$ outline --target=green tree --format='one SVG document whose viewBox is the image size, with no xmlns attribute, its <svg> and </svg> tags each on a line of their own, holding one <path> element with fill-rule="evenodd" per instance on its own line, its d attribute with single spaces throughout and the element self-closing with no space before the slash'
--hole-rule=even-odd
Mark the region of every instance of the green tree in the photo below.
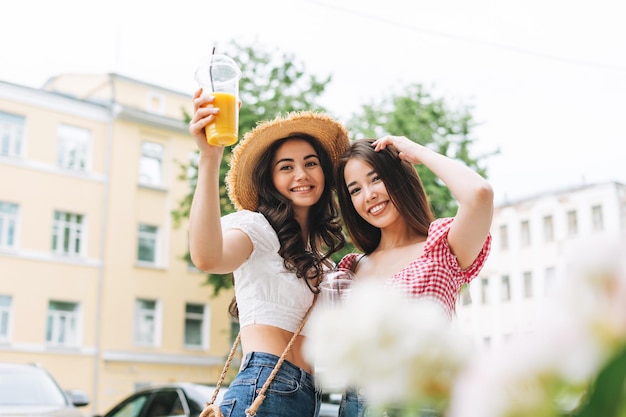
<svg viewBox="0 0 626 417">
<path fill-rule="evenodd" d="M 326 111 L 317 101 L 331 80 L 331 75 L 321 79 L 313 75 L 306 74 L 304 64 L 296 60 L 293 53 L 280 53 L 276 50 L 272 51 L 258 45 L 248 46 L 233 42 L 223 51 L 215 51 L 232 57 L 239 63 L 242 73 L 240 84 L 240 97 L 242 104 L 240 111 L 239 130 L 240 137 L 255 127 L 259 121 L 272 119 L 279 114 L 293 111 L 308 110 Z M 190 182 L 190 192 L 179 203 L 178 207 L 171 212 L 176 225 L 180 225 L 182 220 L 189 217 L 189 213 L 197 178 L 197 166 L 196 159 L 189 161 L 178 161 L 181 171 L 179 179 Z M 228 170 L 231 153 L 231 148 L 226 148 L 220 169 L 220 202 L 223 215 L 233 212 L 234 208 L 229 200 L 224 184 L 224 179 Z M 232 287 L 231 274 L 223 275 L 209 274 L 206 283 L 214 288 L 214 295 L 218 294 L 220 290 Z M 183 257 L 189 262 L 190 256 L 188 251 Z M 191 115 L 185 113 L 186 122 L 190 121 Z"/>
<path fill-rule="evenodd" d="M 444 99 L 435 97 L 419 84 L 411 84 L 404 88 L 402 94 L 392 94 L 372 104 L 364 105 L 360 111 L 354 114 L 347 124 L 352 138 L 370 137 L 375 138 L 387 135 L 404 136 L 449 157 L 460 160 L 484 176 L 486 175 L 486 169 L 482 167 L 481 162 L 490 155 L 474 157 L 469 154 L 475 139 L 472 135 L 472 130 L 476 125 L 471 114 L 472 107 L 465 106 L 455 109 L 450 108 Z M 453 216 L 456 212 L 457 204 L 447 187 L 426 167 L 417 164 L 417 169 L 430 200 L 432 209 L 436 217 Z"/>
</svg>

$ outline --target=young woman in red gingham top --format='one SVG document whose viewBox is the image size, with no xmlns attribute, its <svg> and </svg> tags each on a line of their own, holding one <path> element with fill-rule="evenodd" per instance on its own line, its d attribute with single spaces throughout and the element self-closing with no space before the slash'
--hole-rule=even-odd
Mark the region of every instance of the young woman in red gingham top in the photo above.
<svg viewBox="0 0 626 417">
<path fill-rule="evenodd" d="M 490 248 L 490 239 L 485 240 L 483 248 L 470 267 L 464 270 L 460 268 L 456 258 L 452 253 L 448 244 L 447 238 L 453 218 L 443 218 L 435 220 L 431 223 L 422 255 L 418 257 L 386 280 L 388 284 L 402 290 L 411 297 L 430 297 L 440 303 L 450 317 L 453 317 L 457 294 L 463 284 L 468 283 L 477 276 L 485 262 Z M 364 255 L 355 253 L 347 254 L 339 263 L 338 267 L 352 270 L 356 270 L 356 266 Z"/>
<path fill-rule="evenodd" d="M 404 290 L 410 297 L 427 297 L 438 302 L 452 318 L 456 297 L 461 286 L 478 275 L 489 253 L 491 241 L 490 230 L 493 212 L 493 192 L 489 183 L 476 172 L 460 162 L 433 151 L 404 137 L 387 136 L 379 139 L 363 139 L 352 142 L 350 149 L 340 158 L 337 168 L 337 192 L 343 220 L 352 241 L 363 254 L 347 254 L 337 266 L 355 271 L 357 281 L 376 278 Z M 459 204 L 455 217 L 435 219 L 431 211 L 428 198 L 415 168 L 414 164 L 422 164 L 446 185 Z M 363 399 L 352 390 L 348 390 L 342 401 L 338 417 L 361 417 L 365 411 Z"/>
</svg>

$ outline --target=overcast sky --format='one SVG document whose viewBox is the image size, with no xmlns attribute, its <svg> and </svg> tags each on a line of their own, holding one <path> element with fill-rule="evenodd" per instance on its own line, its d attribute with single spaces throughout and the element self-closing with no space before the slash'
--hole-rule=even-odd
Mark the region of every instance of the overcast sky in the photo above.
<svg viewBox="0 0 626 417">
<path fill-rule="evenodd" d="M 500 147 L 501 154 L 488 160 L 488 175 L 495 188 L 498 201 L 528 196 L 534 193 L 589 182 L 611 180 L 626 181 L 626 3 L 621 0 L 441 0 L 435 1 L 413 0 L 230 0 L 218 2 L 209 0 L 179 0 L 173 3 L 142 0 L 19 0 L 3 5 L 0 29 L 0 80 L 39 88 L 48 78 L 61 73 L 100 73 L 113 72 L 191 94 L 195 88 L 193 75 L 198 59 L 215 45 L 225 45 L 235 38 L 246 45 L 256 41 L 263 49 L 293 53 L 310 74 L 334 76 L 321 102 L 344 121 L 364 103 L 374 103 L 376 98 L 409 83 L 422 83 L 435 96 L 445 97 L 450 104 L 471 105 L 474 118 L 481 124 L 474 133 L 479 142 L 475 152 L 486 152 Z"/>
</svg>

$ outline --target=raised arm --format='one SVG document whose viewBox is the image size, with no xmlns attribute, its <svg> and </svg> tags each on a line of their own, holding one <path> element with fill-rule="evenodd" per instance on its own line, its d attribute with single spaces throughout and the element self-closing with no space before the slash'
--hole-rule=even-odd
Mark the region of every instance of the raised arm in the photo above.
<svg viewBox="0 0 626 417">
<path fill-rule="evenodd" d="M 224 149 L 220 147 L 208 145 L 204 130 L 205 126 L 213 121 L 220 110 L 209 105 L 213 101 L 212 97 L 202 96 L 199 89 L 194 96 L 194 114 L 189 126 L 189 131 L 193 135 L 199 151 L 197 182 L 190 210 L 189 225 L 189 240 L 191 260 L 198 269 L 206 272 L 222 274 L 232 272 L 248 258 L 253 249 L 251 240 L 246 234 L 238 230 L 233 229 L 223 233 L 220 221 L 221 213 L 219 188 L 219 171 Z"/>
<path fill-rule="evenodd" d="M 464 269 L 471 265 L 480 252 L 490 231 L 493 214 L 493 191 L 491 185 L 479 174 L 459 161 L 433 151 L 404 137 L 388 136 L 381 138 L 374 142 L 375 149 L 380 150 L 391 144 L 399 151 L 400 158 L 415 164 L 423 164 L 442 180 L 450 190 L 459 205 L 457 213 L 449 231 L 448 240 L 451 249 L 457 258 L 460 266 Z"/>
</svg>

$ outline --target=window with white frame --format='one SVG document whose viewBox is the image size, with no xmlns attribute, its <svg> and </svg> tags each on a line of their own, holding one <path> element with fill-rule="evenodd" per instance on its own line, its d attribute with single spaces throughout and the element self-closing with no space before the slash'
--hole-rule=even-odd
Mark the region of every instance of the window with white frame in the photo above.
<svg viewBox="0 0 626 417">
<path fill-rule="evenodd" d="M 161 115 L 165 113 L 165 108 L 166 100 L 165 95 L 159 93 L 153 92 L 148 92 L 147 97 L 147 111 L 153 113 Z"/>
<path fill-rule="evenodd" d="M 544 283 L 545 293 L 546 296 L 550 296 L 554 294 L 556 282 L 556 269 L 554 266 L 550 266 L 545 269 Z"/>
<path fill-rule="evenodd" d="M 505 275 L 501 277 L 501 283 L 500 300 L 504 302 L 509 301 L 510 301 L 511 297 L 510 280 L 508 275 Z"/>
<path fill-rule="evenodd" d="M 139 164 L 139 183 L 145 185 L 162 185 L 163 181 L 163 162 L 164 146 L 158 143 L 146 141 L 142 143 L 141 152 L 141 158 Z"/>
<path fill-rule="evenodd" d="M 25 122 L 25 117 L 0 111 L 0 155 L 5 156 L 17 156 L 21 155 L 23 146 L 23 134 Z"/>
<path fill-rule="evenodd" d="M 481 302 L 483 305 L 488 304 L 489 300 L 488 294 L 489 284 L 488 278 L 482 278 L 481 281 Z"/>
<path fill-rule="evenodd" d="M 92 138 L 91 132 L 87 129 L 74 126 L 64 125 L 59 125 L 58 131 L 57 166 L 72 170 L 83 171 L 87 170 L 90 156 Z"/>
<path fill-rule="evenodd" d="M 523 280 L 524 298 L 531 298 L 533 295 L 533 279 L 532 272 L 528 271 L 527 271 L 523 273 Z"/>
<path fill-rule="evenodd" d="M 543 233 L 544 241 L 546 242 L 550 242 L 554 241 L 554 232 L 553 217 L 552 215 L 548 215 L 543 217 Z"/>
<path fill-rule="evenodd" d="M 472 300 L 471 301 L 471 296 L 470 289 L 468 284 L 464 284 L 466 285 L 463 285 L 460 291 L 461 301 L 462 305 L 470 305 Z"/>
<path fill-rule="evenodd" d="M 78 346 L 79 316 L 79 307 L 78 303 L 57 301 L 50 301 L 48 305 L 48 309 L 46 335 L 46 342 L 51 345 L 60 346 Z"/>
<path fill-rule="evenodd" d="M 567 225 L 568 237 L 573 237 L 577 235 L 578 231 L 577 213 L 575 210 L 571 210 L 567 212 Z"/>
<path fill-rule="evenodd" d="M 10 339 L 10 326 L 11 322 L 12 300 L 12 296 L 0 294 L 0 341 L 6 341 Z"/>
<path fill-rule="evenodd" d="M 187 347 L 200 348 L 206 347 L 205 336 L 207 333 L 207 329 L 206 306 L 203 304 L 197 304 L 187 303 L 185 307 L 184 345 Z"/>
<path fill-rule="evenodd" d="M 508 230 L 507 225 L 501 225 L 499 228 L 500 245 L 500 249 L 504 250 L 508 249 L 509 244 L 508 243 Z"/>
<path fill-rule="evenodd" d="M 134 338 L 134 343 L 137 345 L 155 346 L 157 344 L 158 336 L 157 332 L 160 326 L 160 320 L 157 301 L 145 299 L 137 299 L 135 303 Z"/>
<path fill-rule="evenodd" d="M 593 231 L 599 232 L 604 230 L 603 212 L 602 207 L 601 205 L 595 205 L 593 206 L 592 207 L 592 219 Z"/>
<path fill-rule="evenodd" d="M 84 222 L 83 215 L 59 211 L 55 211 L 54 215 L 52 237 L 52 250 L 56 253 L 62 254 L 81 255 L 83 248 L 83 234 Z"/>
<path fill-rule="evenodd" d="M 15 246 L 15 237 L 17 224 L 18 212 L 19 206 L 16 204 L 0 201 L 0 248 L 10 248 Z"/>
<path fill-rule="evenodd" d="M 531 241 L 530 230 L 530 225 L 528 220 L 523 220 L 520 225 L 521 229 L 521 245 L 524 247 L 529 246 Z"/>
<path fill-rule="evenodd" d="M 159 253 L 159 227 L 140 223 L 138 231 L 138 235 L 137 258 L 138 262 L 147 264 L 156 265 Z"/>
</svg>

